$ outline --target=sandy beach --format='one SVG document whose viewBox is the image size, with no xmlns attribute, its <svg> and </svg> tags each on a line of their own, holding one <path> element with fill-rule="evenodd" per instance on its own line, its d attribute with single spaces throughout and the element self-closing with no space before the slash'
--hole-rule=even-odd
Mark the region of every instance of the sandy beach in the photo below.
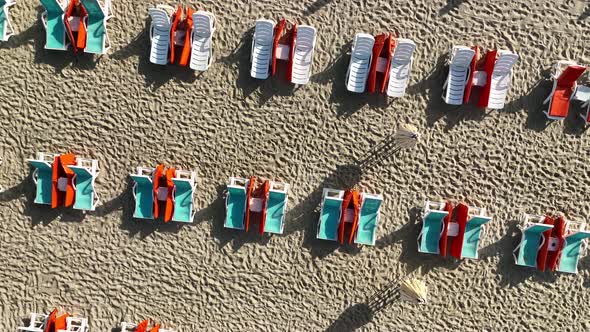
<svg viewBox="0 0 590 332">
<path fill-rule="evenodd" d="M 36 0 L 20 0 L 10 13 L 17 34 L 0 47 L 0 186 L 6 190 L 0 194 L 0 331 L 15 331 L 32 312 L 47 312 L 60 305 L 89 318 L 91 331 L 111 331 L 123 320 L 137 322 L 147 317 L 179 331 L 515 331 L 590 331 L 590 257 L 581 258 L 577 275 L 545 273 L 513 265 L 512 251 L 521 237 L 516 227 L 519 214 L 559 211 L 575 219 L 589 221 L 590 135 L 576 118 L 580 104 L 574 103 L 565 121 L 547 122 L 541 104 L 551 89 L 550 68 L 560 58 L 589 65 L 590 4 L 583 0 L 401 0 L 203 1 L 192 5 L 215 13 L 218 22 L 213 42 L 215 61 L 208 71 L 198 74 L 184 67 L 150 65 L 147 9 L 158 1 L 113 0 L 114 17 L 108 26 L 113 49 L 103 58 L 44 49 L 45 33 L 38 17 L 42 7 Z M 441 100 L 445 58 L 452 45 L 476 45 L 486 48 L 506 48 L 520 54 L 504 111 L 481 110 L 473 106 L 450 107 Z M 410 86 L 404 98 L 387 100 L 385 95 L 347 93 L 344 83 L 351 43 L 356 32 L 379 33 L 394 29 L 417 43 Z M 251 34 L 256 19 L 284 17 L 317 27 L 318 37 L 310 84 L 296 88 L 284 80 L 284 66 L 276 77 L 261 82 L 249 77 Z M 418 209 L 425 200 L 464 199 L 486 207 L 493 218 L 481 243 L 479 260 L 458 261 L 417 253 Z M 102 201 L 96 211 L 86 214 L 67 208 L 52 209 L 33 203 L 35 189 L 26 160 L 39 151 L 68 152 L 99 159 L 101 170 L 96 186 Z M 134 220 L 130 173 L 138 166 L 155 166 L 160 163 L 199 171 L 195 223 L 183 225 Z M 291 183 L 284 235 L 274 236 L 223 229 L 223 192 L 229 176 L 246 177 L 255 175 Z M 322 188 L 345 189 L 354 185 L 385 196 L 376 246 L 343 246 L 315 239 Z M 422 307 L 389 299 L 398 279 L 411 273 L 424 279 L 429 288 L 429 303 Z M 390 145 L 394 131 L 401 123 L 416 126 L 422 136 L 415 150 L 395 152 Z"/>
</svg>

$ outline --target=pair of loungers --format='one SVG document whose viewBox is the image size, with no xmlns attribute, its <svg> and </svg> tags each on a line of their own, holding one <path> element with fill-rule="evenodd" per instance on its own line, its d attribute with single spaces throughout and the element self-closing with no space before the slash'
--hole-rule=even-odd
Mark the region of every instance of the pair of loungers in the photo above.
<svg viewBox="0 0 590 332">
<path fill-rule="evenodd" d="M 418 251 L 422 253 L 434 254 L 438 254 L 444 257 L 448 254 L 458 259 L 468 258 L 473 259 L 478 259 L 478 249 L 482 231 L 484 225 L 493 219 L 487 215 L 484 208 L 471 207 L 463 203 L 455 204 L 451 202 L 436 202 L 426 201 L 423 211 L 422 220 L 422 229 L 418 237 Z"/>
<path fill-rule="evenodd" d="M 12 26 L 10 19 L 9 11 L 10 7 L 16 4 L 16 0 L 0 0 L 0 41 L 8 41 L 11 36 L 13 36 L 15 32 Z"/>
<path fill-rule="evenodd" d="M 585 229 L 585 223 L 580 223 L 566 220 L 563 216 L 553 217 L 549 215 L 540 216 L 530 215 L 525 215 L 521 227 L 522 236 L 519 245 L 515 248 L 513 253 L 516 264 L 521 266 L 534 267 L 542 271 L 548 270 L 569 273 L 578 273 L 577 267 L 582 249 L 582 244 L 586 244 L 587 240 L 590 236 L 590 232 Z"/>
<path fill-rule="evenodd" d="M 72 207 L 79 210 L 94 211 L 99 201 L 98 196 L 95 190 L 95 181 L 99 174 L 98 161 L 93 159 L 88 159 L 78 158 L 73 154 L 63 154 L 39 153 L 37 159 L 28 159 L 29 164 L 34 168 L 32 175 L 36 188 L 35 203 L 49 205 L 53 208 L 60 206 Z"/>
<path fill-rule="evenodd" d="M 580 115 L 586 123 L 590 123 L 590 88 L 585 86 L 578 86 L 577 81 L 586 70 L 586 66 L 582 66 L 570 61 L 558 61 L 554 67 L 554 71 L 552 75 L 553 82 L 553 86 L 549 96 L 545 99 L 544 104 L 549 103 L 548 109 L 545 113 L 548 119 L 555 120 L 560 120 L 566 118 L 569 111 L 570 105 L 570 101 L 573 99 L 583 102 L 582 106 L 587 110 Z"/>
<path fill-rule="evenodd" d="M 256 21 L 251 51 L 251 67 L 250 71 L 251 77 L 258 79 L 266 79 L 271 75 L 275 75 L 277 67 L 277 60 L 284 60 L 288 62 L 287 80 L 294 84 L 301 85 L 308 84 L 311 73 L 317 32 L 314 27 L 307 25 L 298 25 L 294 23 L 287 27 L 288 23 L 285 19 L 281 19 L 276 25 L 274 21 L 264 19 L 260 19 Z"/>
<path fill-rule="evenodd" d="M 164 165 L 159 165 L 155 168 L 137 167 L 136 173 L 129 174 L 134 182 L 132 190 L 135 203 L 134 218 L 143 219 L 156 219 L 162 214 L 165 222 L 171 221 L 192 223 L 196 211 L 195 210 L 194 198 L 197 182 L 196 172 L 177 169 L 172 168 L 166 169 Z M 160 214 L 160 201 L 165 202 L 165 210 Z"/>
<path fill-rule="evenodd" d="M 378 91 L 382 93 L 386 92 L 389 97 L 404 97 L 410 78 L 413 59 L 413 54 L 416 48 L 416 44 L 411 39 L 393 38 L 392 34 L 381 34 L 375 37 L 369 34 L 363 33 L 357 33 L 354 39 L 350 61 L 346 76 L 346 86 L 348 91 L 356 93 L 362 93 L 367 91 L 372 93 Z"/>
<path fill-rule="evenodd" d="M 376 194 L 361 193 L 356 190 L 339 190 L 324 188 L 322 196 L 321 208 L 316 238 L 324 240 L 339 241 L 341 244 L 353 242 L 357 244 L 374 245 L 376 238 L 376 230 L 379 223 L 380 215 L 380 209 L 383 199 L 382 195 Z"/>
<path fill-rule="evenodd" d="M 231 177 L 227 186 L 227 191 L 225 199 L 226 214 L 224 225 L 227 228 L 238 229 L 248 231 L 251 223 L 258 222 L 260 234 L 266 233 L 283 234 L 285 216 L 288 196 L 289 184 L 267 180 L 265 181 L 259 181 L 254 177 L 247 179 Z"/>
<path fill-rule="evenodd" d="M 23 332 L 88 332 L 89 330 L 88 320 L 86 318 L 74 317 L 68 313 L 58 314 L 58 310 L 54 309 L 49 315 L 35 313 L 31 313 L 29 325 L 25 327 L 18 327 L 16 331 Z"/>
<path fill-rule="evenodd" d="M 111 17 L 111 0 L 104 0 L 102 3 L 97 0 L 40 0 L 45 10 L 41 15 L 41 19 L 46 31 L 46 38 L 45 49 L 56 50 L 67 50 L 71 43 L 75 50 L 82 49 L 85 53 L 100 54 L 106 54 L 110 47 L 110 43 L 107 31 L 107 22 Z"/>
<path fill-rule="evenodd" d="M 212 38 L 216 28 L 216 21 L 215 17 L 212 13 L 200 10 L 195 12 L 190 8 L 186 8 L 183 15 L 183 9 L 179 6 L 175 11 L 172 7 L 165 5 L 159 5 L 148 10 L 150 18 L 151 16 L 150 35 L 151 46 L 150 55 L 150 62 L 159 65 L 164 65 L 177 62 L 182 66 L 188 66 L 192 69 L 198 71 L 205 71 L 210 67 L 212 60 Z M 177 56 L 177 47 L 180 51 L 180 56 Z"/>
<path fill-rule="evenodd" d="M 173 330 L 169 330 L 160 328 L 160 324 L 156 324 L 149 328 L 149 322 L 148 320 L 144 320 L 138 324 L 126 322 L 121 322 L 120 331 L 121 332 L 176 332 Z"/>
<path fill-rule="evenodd" d="M 455 46 L 451 51 L 449 62 L 449 72 L 444 87 L 443 100 L 450 105 L 461 105 L 469 102 L 472 90 L 475 86 L 481 88 L 477 106 L 492 109 L 503 109 L 511 83 L 511 75 L 512 69 L 518 59 L 518 54 L 505 50 L 490 50 L 480 57 L 480 47 Z"/>
</svg>

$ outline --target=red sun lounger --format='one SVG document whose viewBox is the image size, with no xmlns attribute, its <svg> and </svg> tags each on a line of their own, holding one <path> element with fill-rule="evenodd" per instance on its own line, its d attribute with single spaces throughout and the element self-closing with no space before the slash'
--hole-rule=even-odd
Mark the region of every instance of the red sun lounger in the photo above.
<svg viewBox="0 0 590 332">
<path fill-rule="evenodd" d="M 575 92 L 577 79 L 583 74 L 587 67 L 582 66 L 566 61 L 559 61 L 555 67 L 555 71 L 553 75 L 554 84 L 550 94 L 543 103 L 545 104 L 549 103 L 549 108 L 545 113 L 548 119 L 555 120 L 560 120 L 565 118 L 568 114 L 570 102 Z M 567 66 L 562 72 L 561 68 L 563 65 Z"/>
</svg>

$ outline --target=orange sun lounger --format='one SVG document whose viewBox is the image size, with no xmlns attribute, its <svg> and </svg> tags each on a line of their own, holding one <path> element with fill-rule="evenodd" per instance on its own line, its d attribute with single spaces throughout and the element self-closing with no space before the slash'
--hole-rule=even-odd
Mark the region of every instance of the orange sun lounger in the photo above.
<svg viewBox="0 0 590 332">
<path fill-rule="evenodd" d="M 575 91 L 577 79 L 585 72 L 586 68 L 585 66 L 581 66 L 567 61 L 560 61 L 556 64 L 553 76 L 554 83 L 552 90 L 549 96 L 545 99 L 544 104 L 549 103 L 549 108 L 545 113 L 548 119 L 555 120 L 564 119 L 568 114 L 570 102 Z M 566 67 L 563 71 L 560 67 L 565 65 Z"/>
</svg>

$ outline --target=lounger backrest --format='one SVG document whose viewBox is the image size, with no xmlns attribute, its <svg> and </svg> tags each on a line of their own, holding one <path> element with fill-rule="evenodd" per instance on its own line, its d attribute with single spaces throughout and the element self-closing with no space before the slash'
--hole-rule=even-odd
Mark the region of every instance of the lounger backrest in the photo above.
<svg viewBox="0 0 590 332">
<path fill-rule="evenodd" d="M 455 47 L 453 50 L 453 54 L 450 66 L 452 71 L 453 70 L 465 71 L 468 69 L 475 54 L 475 51 L 469 48 L 465 47 Z"/>
<path fill-rule="evenodd" d="M 356 33 L 351 57 L 355 59 L 367 60 L 371 58 L 373 46 L 375 41 L 373 36 L 365 33 Z"/>
<path fill-rule="evenodd" d="M 572 88 L 575 84 L 579 77 L 583 74 L 587 67 L 576 65 L 570 65 L 562 72 L 557 80 L 557 86 L 567 88 Z"/>
<path fill-rule="evenodd" d="M 103 9 L 99 3 L 98 0 L 80 0 L 83 6 L 86 10 L 87 11 L 89 20 L 94 21 L 99 20 L 103 20 L 106 16 Z"/>
<path fill-rule="evenodd" d="M 316 30 L 314 27 L 306 25 L 301 25 L 297 27 L 297 32 L 295 44 L 295 52 L 309 52 L 313 50 L 316 42 Z"/>
<path fill-rule="evenodd" d="M 528 226 L 523 232 L 522 240 L 520 246 L 520 250 L 518 255 L 516 264 L 519 265 L 532 267 L 536 267 L 537 261 L 537 257 L 539 248 L 543 234 L 547 230 L 554 228 L 552 225 L 540 224 L 535 223 Z"/>
<path fill-rule="evenodd" d="M 151 25 L 156 28 L 156 29 L 165 31 L 169 31 L 171 27 L 171 23 L 168 14 L 165 10 L 158 8 L 149 8 L 148 12 L 151 18 Z"/>
<path fill-rule="evenodd" d="M 412 40 L 408 39 L 397 39 L 396 45 L 392 59 L 392 63 L 401 64 L 407 64 L 412 61 L 412 57 L 416 47 L 416 44 Z"/>
<path fill-rule="evenodd" d="M 383 198 L 379 195 L 373 195 L 363 194 L 362 203 L 360 211 L 358 230 L 355 239 L 355 243 L 370 245 L 375 245 L 375 240 L 376 228 L 378 224 L 380 209 Z"/>
<path fill-rule="evenodd" d="M 515 53 L 507 51 L 500 51 L 498 59 L 496 61 L 493 71 L 493 76 L 510 74 L 512 68 L 518 60 L 519 56 Z"/>
<path fill-rule="evenodd" d="M 211 13 L 203 11 L 198 11 L 192 15 L 193 21 L 193 35 L 199 38 L 207 38 L 211 37 L 212 33 L 213 25 L 213 21 L 214 19 Z"/>
<path fill-rule="evenodd" d="M 443 219 L 448 215 L 448 211 L 436 210 L 429 210 L 431 211 L 426 211 L 423 217 L 423 222 L 421 234 L 422 234 L 421 240 L 418 248 L 419 252 L 425 253 L 436 254 L 440 253 L 439 244 L 440 240 L 440 236 L 442 228 Z"/>
<path fill-rule="evenodd" d="M 57 16 L 62 15 L 65 13 L 64 9 L 57 0 L 40 0 L 41 3 L 47 12 L 49 17 L 53 17 Z"/>
<path fill-rule="evenodd" d="M 481 227 L 485 224 L 491 221 L 491 217 L 478 216 L 474 216 L 467 222 L 464 237 L 464 242 L 462 248 L 461 256 L 466 258 L 478 259 L 478 250 L 480 239 L 481 231 Z"/>
<path fill-rule="evenodd" d="M 586 231 L 577 231 L 565 237 L 565 245 L 562 251 L 561 256 L 559 262 L 559 266 L 558 270 L 562 272 L 571 273 L 577 273 L 577 267 L 582 243 L 585 239 L 590 238 L 590 232 Z"/>
<path fill-rule="evenodd" d="M 255 26 L 254 38 L 254 42 L 259 45 L 272 46 L 273 42 L 274 22 L 268 20 L 262 19 L 256 21 Z"/>
</svg>

